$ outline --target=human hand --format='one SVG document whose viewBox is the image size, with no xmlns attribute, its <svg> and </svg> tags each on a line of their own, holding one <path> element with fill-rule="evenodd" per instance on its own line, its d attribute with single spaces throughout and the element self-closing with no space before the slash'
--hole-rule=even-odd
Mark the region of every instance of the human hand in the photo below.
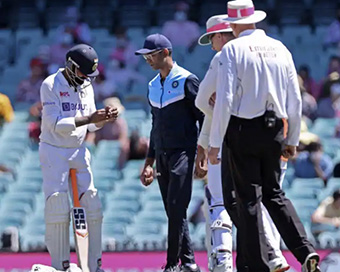
<svg viewBox="0 0 340 272">
<path fill-rule="evenodd" d="M 106 106 L 105 108 L 106 114 L 106 119 L 110 119 L 110 121 L 115 121 L 117 118 L 119 114 L 118 110 L 116 110 L 118 109 L 110 106 Z"/>
<path fill-rule="evenodd" d="M 90 115 L 90 123 L 97 123 L 102 122 L 106 120 L 106 110 L 104 109 L 100 109 L 94 112 Z"/>
<path fill-rule="evenodd" d="M 208 157 L 207 150 L 205 150 L 202 146 L 198 145 L 197 151 L 197 155 L 195 163 L 195 176 L 198 178 L 204 178 L 204 177 L 207 173 L 207 161 Z"/>
<path fill-rule="evenodd" d="M 212 147 L 211 147 L 209 152 L 208 155 L 208 156 L 210 163 L 214 165 L 219 163 L 220 161 L 219 157 L 218 159 L 218 153 L 219 155 L 220 148 Z"/>
<path fill-rule="evenodd" d="M 140 179 L 143 185 L 145 186 L 149 186 L 153 181 L 153 169 L 150 165 L 146 165 L 148 166 L 145 166 L 141 174 Z"/>
<path fill-rule="evenodd" d="M 320 164 L 320 161 L 322 156 L 322 152 L 317 151 L 315 152 L 311 152 L 309 157 L 311 161 L 314 165 L 316 165 Z"/>
<path fill-rule="evenodd" d="M 333 218 L 332 222 L 333 220 L 333 225 L 337 228 L 339 228 L 340 226 L 340 218 L 338 217 L 334 218 Z"/>
<path fill-rule="evenodd" d="M 285 145 L 283 150 L 282 152 L 282 156 L 288 159 L 290 159 L 295 156 L 296 152 L 296 146 L 286 145 Z"/>
<path fill-rule="evenodd" d="M 210 96 L 209 101 L 209 105 L 213 107 L 215 106 L 216 96 L 216 92 L 215 92 Z"/>
</svg>

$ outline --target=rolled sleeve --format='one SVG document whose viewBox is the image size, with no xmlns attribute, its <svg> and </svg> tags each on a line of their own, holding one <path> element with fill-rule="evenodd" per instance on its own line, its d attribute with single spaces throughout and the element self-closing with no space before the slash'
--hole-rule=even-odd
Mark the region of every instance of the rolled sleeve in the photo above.
<svg viewBox="0 0 340 272">
<path fill-rule="evenodd" d="M 288 69 L 288 79 L 287 100 L 286 107 L 288 118 L 288 131 L 286 140 L 286 144 L 293 146 L 298 146 L 299 142 L 301 122 L 302 108 L 302 104 L 300 90 L 299 86 L 298 79 L 295 67 L 291 54 L 287 51 L 289 64 Z"/>
</svg>

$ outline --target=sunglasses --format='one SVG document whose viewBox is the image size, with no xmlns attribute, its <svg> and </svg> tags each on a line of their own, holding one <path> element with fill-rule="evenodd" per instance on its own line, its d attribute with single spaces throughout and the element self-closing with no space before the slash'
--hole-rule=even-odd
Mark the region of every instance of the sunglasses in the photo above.
<svg viewBox="0 0 340 272">
<path fill-rule="evenodd" d="M 145 60 L 149 60 L 153 59 L 154 56 L 162 52 L 164 50 L 157 50 L 159 51 L 155 51 L 155 52 L 143 55 L 143 57 Z"/>
</svg>

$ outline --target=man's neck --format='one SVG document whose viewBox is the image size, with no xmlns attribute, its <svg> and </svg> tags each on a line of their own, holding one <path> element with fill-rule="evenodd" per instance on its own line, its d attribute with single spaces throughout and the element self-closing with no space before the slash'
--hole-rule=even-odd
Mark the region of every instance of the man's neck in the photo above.
<svg viewBox="0 0 340 272">
<path fill-rule="evenodd" d="M 255 30 L 256 28 L 255 24 L 249 24 L 245 25 L 240 25 L 238 29 L 237 30 L 236 36 L 239 37 L 239 35 L 243 32 L 247 30 Z"/>
<path fill-rule="evenodd" d="M 66 67 L 62 72 L 63 75 L 67 81 L 70 87 L 71 85 L 72 87 L 71 81 L 66 71 Z"/>
<path fill-rule="evenodd" d="M 160 74 L 162 79 L 165 80 L 165 79 L 168 75 L 173 67 L 174 63 L 173 65 L 173 61 L 174 60 L 171 59 L 167 60 L 163 68 L 160 69 Z"/>
</svg>

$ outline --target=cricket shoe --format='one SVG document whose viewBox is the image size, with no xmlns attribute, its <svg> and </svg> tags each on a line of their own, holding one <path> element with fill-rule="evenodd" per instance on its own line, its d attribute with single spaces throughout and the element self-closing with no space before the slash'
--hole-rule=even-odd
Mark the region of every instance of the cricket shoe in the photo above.
<svg viewBox="0 0 340 272">
<path fill-rule="evenodd" d="M 290 267 L 289 265 L 284 258 L 276 258 L 274 259 L 269 261 L 269 264 L 270 272 L 284 272 L 290 269 Z"/>
<path fill-rule="evenodd" d="M 178 265 L 165 265 L 167 266 L 161 268 L 164 268 L 163 272 L 180 272 L 180 269 Z"/>
<path fill-rule="evenodd" d="M 306 259 L 303 265 L 302 266 L 302 272 L 321 272 L 319 265 L 320 258 L 318 254 L 316 253 L 310 253 L 306 258 Z"/>
<path fill-rule="evenodd" d="M 180 267 L 180 272 L 200 272 L 200 269 L 198 265 L 194 263 L 195 264 L 182 264 Z"/>
<path fill-rule="evenodd" d="M 224 264 L 215 265 L 214 269 L 213 267 L 213 272 L 228 272 L 232 271 L 232 267 L 231 266 L 226 264 L 227 263 L 222 263 Z"/>
</svg>

